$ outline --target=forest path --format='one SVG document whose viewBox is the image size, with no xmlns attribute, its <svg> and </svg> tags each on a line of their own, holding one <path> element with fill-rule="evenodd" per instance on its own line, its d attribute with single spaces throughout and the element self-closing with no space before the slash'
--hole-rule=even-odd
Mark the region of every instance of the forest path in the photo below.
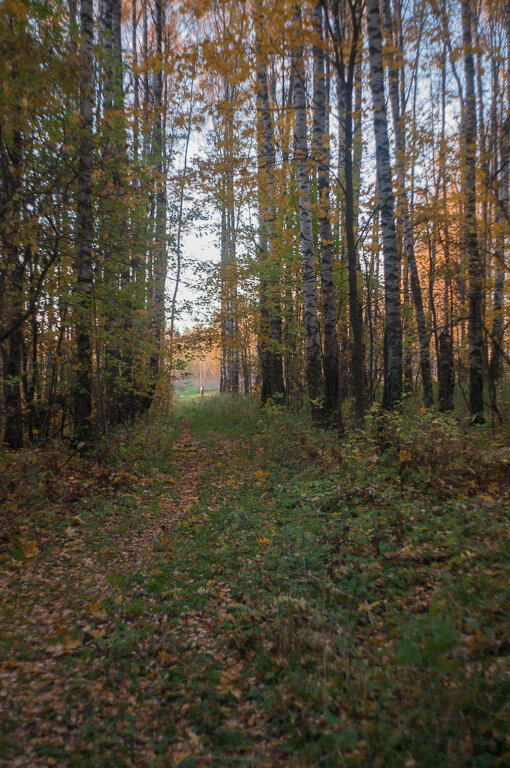
<svg viewBox="0 0 510 768">
<path fill-rule="evenodd" d="M 380 455 L 370 433 L 339 439 L 336 433 L 312 429 L 306 415 L 261 406 L 245 398 L 217 397 L 194 401 L 112 437 L 112 447 L 124 466 L 116 466 L 109 452 L 87 459 L 48 452 L 7 455 L 9 473 L 0 468 L 0 491 L 7 501 L 6 535 L 0 537 L 0 765 L 6 768 L 125 768 L 285 767 L 440 768 L 510 764 L 506 724 L 510 715 L 507 683 L 510 677 L 508 597 L 510 508 L 508 445 L 477 441 L 470 446 L 450 422 L 433 440 L 426 414 L 391 439 L 400 441 L 398 450 Z"/>
<path fill-rule="evenodd" d="M 228 583 L 204 581 L 199 571 L 187 580 L 179 569 L 179 549 L 174 546 L 178 535 L 196 526 L 202 474 L 215 460 L 184 419 L 170 442 L 159 427 L 156 441 L 148 428 L 149 452 L 164 449 L 163 470 L 153 467 L 148 475 L 130 475 L 123 470 L 113 471 L 113 488 L 96 497 L 96 483 L 71 475 L 75 484 L 55 512 L 63 517 L 58 534 L 39 528 L 37 540 L 22 529 L 20 559 L 13 558 L 2 572 L 0 590 L 3 613 L 0 632 L 0 702 L 0 765 L 17 767 L 61 765 L 120 766 L 184 765 L 192 755 L 206 755 L 208 759 L 191 765 L 230 764 L 233 752 L 248 766 L 252 757 L 261 765 L 277 765 L 276 744 L 266 736 L 266 715 L 246 693 L 257 681 L 245 674 L 243 656 L 234 645 L 222 642 L 222 632 L 232 600 Z M 213 729 L 225 748 L 225 757 L 214 758 L 199 732 Z M 187 712 L 203 705 L 199 729 L 188 723 Z M 223 439 L 216 449 L 229 462 L 229 439 Z M 216 499 L 208 495 L 209 511 L 225 498 L 222 490 Z"/>
</svg>

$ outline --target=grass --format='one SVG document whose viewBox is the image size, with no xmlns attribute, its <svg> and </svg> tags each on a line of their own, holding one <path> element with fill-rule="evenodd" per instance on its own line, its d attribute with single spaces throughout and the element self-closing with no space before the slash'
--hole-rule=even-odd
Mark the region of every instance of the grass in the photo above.
<svg viewBox="0 0 510 768">
<path fill-rule="evenodd" d="M 2 641 L 6 655 L 25 671 L 8 694 L 8 721 L 0 757 L 8 766 L 19 753 L 20 733 L 27 739 L 27 765 L 130 766 L 271 765 L 449 768 L 464 766 L 487 768 L 510 765 L 508 736 L 510 648 L 508 535 L 510 451 L 505 435 L 493 436 L 487 426 L 466 430 L 452 418 L 410 408 L 403 416 L 369 417 L 366 432 L 344 437 L 314 430 L 304 416 L 260 407 L 242 398 L 216 397 L 179 404 L 171 422 L 144 426 L 117 448 L 133 474 L 118 488 L 88 489 L 80 503 L 87 511 L 80 535 L 81 548 L 72 551 L 65 570 L 59 563 L 69 521 L 57 502 L 52 520 L 53 541 L 45 542 L 41 517 L 25 516 L 23 536 L 39 541 L 40 556 L 25 561 L 20 534 L 13 534 L 4 562 L 12 570 L 8 588 L 16 596 Z M 57 604 L 68 625 L 49 643 L 64 646 L 56 655 L 34 640 L 29 611 Z M 71 577 L 74 567 L 80 575 L 88 557 L 89 582 Z M 31 679 L 36 664 L 48 672 Z M 42 560 L 48 570 L 40 580 Z"/>
<path fill-rule="evenodd" d="M 236 489 L 234 504 L 230 495 L 205 525 L 197 524 L 192 557 L 201 552 L 199 571 L 206 583 L 220 578 L 231 584 L 234 603 L 231 632 L 235 646 L 254 650 L 253 665 L 262 684 L 261 702 L 271 712 L 274 732 L 291 753 L 312 764 L 351 765 L 503 765 L 510 759 L 505 724 L 508 714 L 508 501 L 505 490 L 507 450 L 492 443 L 487 430 L 478 430 L 477 440 L 468 437 L 453 420 L 433 414 L 418 414 L 414 419 L 390 419 L 384 430 L 396 447 L 380 455 L 377 449 L 377 432 L 346 440 L 340 450 L 333 436 L 314 433 L 306 422 L 288 414 L 254 412 L 244 403 L 219 402 L 187 411 L 193 429 L 214 445 L 211 430 L 234 440 L 232 454 L 220 466 L 214 461 L 200 502 L 205 505 L 219 473 L 223 484 Z"/>
<path fill-rule="evenodd" d="M 200 398 L 200 388 L 186 382 L 185 383 L 176 387 L 176 393 L 181 404 Z M 204 389 L 203 397 L 207 398 L 216 396 L 220 393 L 218 389 Z"/>
</svg>

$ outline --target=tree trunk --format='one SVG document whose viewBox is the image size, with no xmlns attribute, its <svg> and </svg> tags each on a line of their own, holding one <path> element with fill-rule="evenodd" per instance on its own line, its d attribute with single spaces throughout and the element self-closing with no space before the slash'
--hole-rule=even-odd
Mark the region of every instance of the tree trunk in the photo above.
<svg viewBox="0 0 510 768">
<path fill-rule="evenodd" d="M 294 88 L 295 120 L 295 152 L 297 165 L 299 197 L 300 233 L 302 260 L 302 271 L 304 294 L 304 322 L 306 341 L 306 354 L 308 391 L 312 406 L 313 417 L 317 420 L 322 417 L 324 394 L 324 386 L 321 362 L 321 351 L 317 303 L 317 297 L 312 218 L 307 137 L 305 78 L 304 59 L 304 47 L 301 40 L 292 50 L 292 63 L 296 73 Z M 302 39 L 301 8 L 296 7 L 296 32 Z"/>
<path fill-rule="evenodd" d="M 234 148 L 233 85 L 224 77 L 223 114 L 223 160 L 225 171 L 223 176 L 221 244 L 221 352 L 222 372 L 220 392 L 239 393 L 239 353 L 238 322 L 236 309 L 237 295 L 237 274 L 235 232 Z"/>
<path fill-rule="evenodd" d="M 405 150 L 400 111 L 399 82 L 399 71 L 398 67 L 392 67 L 389 74 L 389 87 L 394 129 L 397 177 L 400 200 L 399 210 L 402 225 L 405 253 L 409 269 L 411 290 L 415 309 L 417 330 L 420 350 L 420 357 L 424 402 L 426 407 L 433 405 L 433 389 L 429 345 L 430 338 L 426 323 L 421 288 L 415 255 L 414 240 L 411 223 L 404 164 Z M 390 0 L 384 0 L 384 21 L 387 32 L 391 40 L 393 39 L 393 28 L 391 16 Z M 400 56 L 404 52 L 398 51 Z"/>
<path fill-rule="evenodd" d="M 367 0 L 367 24 L 369 43 L 370 75 L 373 109 L 373 117 L 376 152 L 377 177 L 380 199 L 380 212 L 383 246 L 385 286 L 385 307 L 386 311 L 384 347 L 384 381 L 383 406 L 390 410 L 400 401 L 402 393 L 402 331 L 400 301 L 400 262 L 396 238 L 394 197 L 392 185 L 388 128 L 384 87 L 384 73 L 383 69 L 381 23 L 378 0 Z"/>
<path fill-rule="evenodd" d="M 326 129 L 327 91 L 330 82 L 326 80 L 324 65 L 322 7 L 320 3 L 314 6 L 313 13 L 314 33 L 316 40 L 313 48 L 314 66 L 314 149 L 317 172 L 320 236 L 321 266 L 321 279 L 323 302 L 324 344 L 324 420 L 342 427 L 339 397 L 339 351 L 337 333 L 337 311 L 334 278 L 334 260 L 330 213 L 330 187 L 329 183 L 330 163 L 329 136 Z"/>
<path fill-rule="evenodd" d="M 484 422 L 483 380 L 484 367 L 483 338 L 482 299 L 483 270 L 478 240 L 476 213 L 476 136 L 477 128 L 474 61 L 472 35 L 472 0 L 462 0 L 462 28 L 465 88 L 465 102 L 463 118 L 464 190 L 464 239 L 468 262 L 469 290 L 468 332 L 469 346 L 469 408 L 472 419 L 477 422 Z"/>
<path fill-rule="evenodd" d="M 491 355 L 489 372 L 493 388 L 501 375 L 503 358 L 502 351 L 504 325 L 503 320 L 503 310 L 505 271 L 505 237 L 502 233 L 498 235 L 497 263 L 493 302 L 493 323 L 491 337 Z M 500 152 L 501 182 L 500 181 L 499 210 L 497 216 L 497 220 L 500 226 L 504 225 L 505 217 L 507 230 L 510 220 L 509 194 L 510 168 L 510 14 L 510 4 L 506 10 L 505 19 L 507 50 L 506 93 L 506 113 L 501 129 Z"/>
<path fill-rule="evenodd" d="M 22 166 L 23 146 L 21 126 L 18 120 L 22 114 L 18 101 L 14 110 L 13 122 L 15 126 L 10 139 L 2 134 L 2 121 L 0 120 L 0 145 L 2 161 L 2 177 L 0 187 L 0 204 L 2 211 L 0 218 L 0 242 L 2 247 L 0 253 L 0 315 L 2 336 L 6 340 L 2 352 L 3 386 L 3 406 L 5 413 L 4 442 L 16 451 L 23 446 L 23 426 L 21 388 L 23 336 L 22 324 L 24 315 L 24 280 L 25 266 L 21 244 L 22 236 L 22 218 L 23 174 Z M 15 67 L 12 73 L 12 90 L 18 95 L 17 75 Z M 8 323 L 3 322 L 8 315 Z"/>
<path fill-rule="evenodd" d="M 76 261 L 77 283 L 77 299 L 75 324 L 76 338 L 76 379 L 74 393 L 74 440 L 78 443 L 88 441 L 91 432 L 92 398 L 92 346 L 91 339 L 93 274 L 92 251 L 93 228 L 92 189 L 94 83 L 93 79 L 94 35 L 93 0 L 81 0 L 81 40 L 79 58 L 80 96 L 80 111 L 81 121 L 79 139 L 77 233 L 77 254 Z"/>
<path fill-rule="evenodd" d="M 336 59 L 344 87 L 344 113 L 342 122 L 344 127 L 344 192 L 345 196 L 344 211 L 345 232 L 347 248 L 347 259 L 349 294 L 349 311 L 352 339 L 352 353 L 351 360 L 353 385 L 355 402 L 354 407 L 355 419 L 358 426 L 363 423 L 365 402 L 364 386 L 365 382 L 362 310 L 359 294 L 359 261 L 356 242 L 357 232 L 358 190 L 356 190 L 354 176 L 358 169 L 355 165 L 353 156 L 354 136 L 353 102 L 354 82 L 359 52 L 360 13 L 356 11 L 351 17 L 351 37 L 348 50 L 349 56 L 346 63 L 343 57 L 344 39 L 340 37 L 337 41 L 337 51 L 341 52 Z M 337 29 L 341 32 L 345 27 L 339 19 Z"/>
<path fill-rule="evenodd" d="M 109 292 L 101 297 L 105 303 L 104 399 L 102 410 L 104 419 L 113 424 L 126 417 L 133 404 L 130 391 L 132 375 L 132 356 L 130 348 L 130 333 L 133 319 L 132 314 L 131 297 L 128 293 L 130 280 L 130 262 L 126 252 L 127 219 L 120 201 L 124 187 L 127 163 L 123 84 L 123 67 L 121 41 L 121 0 L 103 0 L 102 32 L 103 48 L 102 52 L 103 70 L 103 117 L 101 128 L 104 141 L 104 147 L 101 159 L 102 171 L 101 176 L 102 188 L 105 192 L 102 202 L 102 213 L 100 229 L 104 265 L 103 270 L 103 289 Z"/>
<path fill-rule="evenodd" d="M 138 25 L 137 0 L 132 0 L 132 15 L 131 19 L 132 31 L 132 37 L 131 41 L 132 51 L 133 81 L 133 155 L 136 164 L 139 154 L 139 110 L 140 106 L 139 99 L 139 85 L 138 62 Z"/>
<path fill-rule="evenodd" d="M 442 213 L 444 220 L 444 233 L 443 238 L 444 242 L 443 246 L 445 261 L 444 316 L 444 331 L 450 336 L 452 348 L 451 356 L 443 358 L 443 363 L 447 358 L 451 364 L 451 370 L 447 378 L 455 382 L 455 363 L 453 349 L 453 307 L 452 274 L 448 202 L 447 168 L 446 133 L 446 120 L 447 102 L 446 98 L 447 80 L 446 64 L 447 60 L 447 44 L 445 40 L 443 44 L 441 66 L 441 127 L 439 148 L 441 185 L 442 189 Z M 440 405 L 441 403 L 441 384 L 440 386 Z M 437 363 L 439 369 L 439 359 Z"/>
<path fill-rule="evenodd" d="M 5 417 L 4 442 L 10 447 L 17 450 L 23 447 L 23 428 L 21 387 L 23 336 L 22 323 L 9 335 L 3 354 L 3 389 Z M 17 253 L 10 258 L 9 287 L 9 319 L 13 322 L 20 320 L 23 313 L 23 265 Z"/>
<path fill-rule="evenodd" d="M 403 391 L 410 394 L 413 390 L 413 376 L 412 353 L 412 340 L 411 323 L 412 309 L 410 304 L 409 287 L 409 271 L 408 264 L 404 264 L 403 273 L 403 372 Z"/>
<path fill-rule="evenodd" d="M 260 2 L 256 6 L 257 89 L 258 121 L 258 183 L 260 234 L 259 242 L 261 266 L 260 303 L 261 309 L 259 343 L 262 373 L 261 399 L 264 403 L 270 398 L 278 402 L 283 402 L 285 398 L 282 357 L 282 321 L 278 286 L 272 285 L 265 272 L 273 272 L 276 259 L 275 236 L 276 215 L 274 198 L 275 188 L 275 156 L 273 123 L 271 115 L 265 58 L 263 53 L 261 36 L 263 27 L 262 8 Z"/>
<path fill-rule="evenodd" d="M 150 373 L 149 396 L 152 401 L 162 362 L 165 324 L 165 285 L 167 269 L 166 228 L 166 169 L 165 146 L 165 120 L 163 94 L 164 65 L 163 60 L 163 33 L 165 17 L 166 0 L 155 0 L 155 30 L 158 65 L 155 73 L 154 102 L 155 119 L 153 137 L 153 160 L 156 173 L 155 186 L 155 235 L 153 265 L 153 316 L 152 320 L 154 349 L 150 361 Z"/>
<path fill-rule="evenodd" d="M 454 363 L 453 340 L 448 328 L 441 332 L 439 339 L 438 362 L 439 403 L 440 411 L 449 411 L 454 409 L 454 387 L 455 383 L 454 370 Z"/>
</svg>

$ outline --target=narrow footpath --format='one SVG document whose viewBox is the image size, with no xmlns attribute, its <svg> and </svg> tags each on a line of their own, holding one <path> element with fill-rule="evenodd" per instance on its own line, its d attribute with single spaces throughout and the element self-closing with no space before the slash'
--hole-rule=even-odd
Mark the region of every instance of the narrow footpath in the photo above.
<svg viewBox="0 0 510 768">
<path fill-rule="evenodd" d="M 18 470 L 20 481 L 5 485 L 8 537 L 0 552 L 0 765 L 9 768 L 68 766 L 79 768 L 203 768 L 207 766 L 335 766 L 448 768 L 479 764 L 501 766 L 506 759 L 505 723 L 508 716 L 508 616 L 503 607 L 509 577 L 508 552 L 509 508 L 504 477 L 496 488 L 493 468 L 485 480 L 482 452 L 475 475 L 443 460 L 437 470 L 410 466 L 413 458 L 401 448 L 393 465 L 369 438 L 341 444 L 336 435 L 312 430 L 306 419 L 239 400 L 214 398 L 185 405 L 167 419 L 153 421 L 115 437 L 114 457 L 107 451 L 86 461 L 44 453 L 12 458 L 11 476 Z"/>
</svg>

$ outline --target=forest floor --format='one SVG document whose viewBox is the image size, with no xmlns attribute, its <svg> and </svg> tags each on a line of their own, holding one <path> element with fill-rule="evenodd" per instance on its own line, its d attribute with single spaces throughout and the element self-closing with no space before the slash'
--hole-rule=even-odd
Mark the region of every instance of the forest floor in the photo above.
<svg viewBox="0 0 510 768">
<path fill-rule="evenodd" d="M 488 427 L 463 427 L 452 418 L 411 408 L 407 416 L 389 417 L 381 428 L 374 418 L 366 432 L 343 437 L 312 429 L 305 418 L 244 401 L 217 397 L 187 403 L 169 416 L 115 434 L 115 462 L 107 450 L 83 460 L 55 449 L 2 454 L 0 481 L 4 524 L 0 536 L 0 765 L 9 767 L 72 766 L 87 768 L 202 766 L 335 766 L 447 768 L 509 766 L 510 578 L 510 444 L 507 435 L 492 435 Z"/>
</svg>

